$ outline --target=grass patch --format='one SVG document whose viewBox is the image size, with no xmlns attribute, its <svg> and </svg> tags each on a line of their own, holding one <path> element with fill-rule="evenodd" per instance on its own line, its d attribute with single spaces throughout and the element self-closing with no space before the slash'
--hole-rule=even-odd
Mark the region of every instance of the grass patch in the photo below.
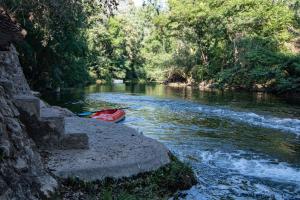
<svg viewBox="0 0 300 200">
<path fill-rule="evenodd" d="M 108 178 L 102 181 L 86 182 L 73 178 L 62 180 L 61 189 L 59 193 L 51 199 L 84 199 L 107 200 L 141 200 L 139 199 L 160 200 L 167 199 L 174 196 L 176 200 L 176 192 L 180 190 L 184 190 L 188 189 L 197 183 L 195 176 L 191 168 L 177 159 L 175 156 L 171 155 L 171 162 L 167 165 L 153 172 L 141 174 L 131 178 L 115 179 Z"/>
</svg>

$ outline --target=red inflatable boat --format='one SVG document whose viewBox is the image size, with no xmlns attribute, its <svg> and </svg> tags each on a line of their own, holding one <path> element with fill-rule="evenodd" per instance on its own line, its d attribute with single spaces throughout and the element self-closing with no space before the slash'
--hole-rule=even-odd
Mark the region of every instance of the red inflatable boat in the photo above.
<svg viewBox="0 0 300 200">
<path fill-rule="evenodd" d="M 100 120 L 109 122 L 113 122 L 115 123 L 120 121 L 124 119 L 125 117 L 125 112 L 123 110 L 119 109 L 103 109 L 105 110 L 98 111 L 90 117 L 92 118 Z"/>
</svg>

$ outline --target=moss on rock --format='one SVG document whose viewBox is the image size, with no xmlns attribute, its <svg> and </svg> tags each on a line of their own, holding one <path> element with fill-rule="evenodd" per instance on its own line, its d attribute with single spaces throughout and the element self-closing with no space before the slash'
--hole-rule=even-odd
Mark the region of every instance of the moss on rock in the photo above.
<svg viewBox="0 0 300 200">
<path fill-rule="evenodd" d="M 188 189 L 197 183 L 195 176 L 191 168 L 187 165 L 179 160 L 174 156 L 170 154 L 171 162 L 167 165 L 153 172 L 144 173 L 131 178 L 115 179 L 108 178 L 102 181 L 86 182 L 81 181 L 75 178 L 62 179 L 60 192 L 51 199 L 72 199 L 77 200 L 82 199 L 113 200 L 111 199 L 122 200 L 124 199 L 129 200 L 147 199 L 156 200 L 167 199 L 175 195 L 177 191 Z"/>
</svg>

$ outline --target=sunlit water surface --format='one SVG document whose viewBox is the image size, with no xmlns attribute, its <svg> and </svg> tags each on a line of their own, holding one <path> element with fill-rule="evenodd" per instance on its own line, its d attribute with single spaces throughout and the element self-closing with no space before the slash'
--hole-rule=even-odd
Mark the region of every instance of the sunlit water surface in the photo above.
<svg viewBox="0 0 300 200">
<path fill-rule="evenodd" d="M 172 88 L 160 85 L 129 85 L 119 84 L 111 86 L 95 85 L 80 89 L 65 90 L 59 94 L 44 94 L 43 98 L 51 104 L 64 106 L 75 112 L 94 110 L 104 107 L 114 106 L 129 107 L 126 111 L 126 119 L 122 123 L 142 131 L 146 136 L 157 139 L 163 143 L 183 160 L 190 164 L 198 177 L 199 183 L 187 192 L 186 199 L 296 199 L 300 199 L 300 99 L 282 98 L 260 93 L 226 92 L 201 92 L 195 89 L 185 88 Z"/>
</svg>

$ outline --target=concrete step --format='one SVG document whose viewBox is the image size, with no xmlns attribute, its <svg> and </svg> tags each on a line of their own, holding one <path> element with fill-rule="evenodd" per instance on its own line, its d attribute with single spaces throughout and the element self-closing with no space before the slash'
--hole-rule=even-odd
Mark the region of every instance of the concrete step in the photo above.
<svg viewBox="0 0 300 200">
<path fill-rule="evenodd" d="M 51 122 L 55 124 L 56 131 L 61 135 L 58 136 L 63 136 L 64 132 L 65 123 L 64 120 L 64 116 L 60 115 L 60 113 L 56 111 L 57 110 L 52 108 L 52 107 L 45 107 L 47 108 L 42 108 L 40 111 L 40 117 L 42 121 L 47 121 Z"/>
<path fill-rule="evenodd" d="M 14 102 L 18 109 L 20 113 L 20 117 L 23 123 L 26 124 L 27 129 L 30 136 L 35 142 L 40 149 L 88 149 L 88 136 L 83 132 L 65 132 L 65 117 L 71 115 L 72 113 L 64 109 L 58 107 L 46 106 L 41 106 L 41 100 L 33 95 L 19 95 L 14 97 Z"/>
<path fill-rule="evenodd" d="M 50 122 L 55 124 L 56 130 L 59 134 L 60 132 L 59 139 L 59 144 L 58 148 L 61 149 L 87 149 L 89 148 L 88 143 L 88 137 L 86 133 L 82 132 L 69 132 L 65 130 L 65 121 L 66 111 L 58 107 L 54 107 L 50 106 L 52 107 L 42 107 L 41 112 L 41 120 Z"/>
<path fill-rule="evenodd" d="M 41 149 L 54 149 L 60 147 L 60 138 L 62 137 L 64 130 L 64 122 L 63 118 L 57 118 L 53 116 L 49 116 L 41 117 L 45 114 L 41 111 L 40 103 L 40 99 L 32 95 L 18 95 L 14 97 L 14 102 L 20 113 L 20 119 L 26 126 L 27 131 L 29 135 L 35 142 L 37 146 Z"/>
</svg>

